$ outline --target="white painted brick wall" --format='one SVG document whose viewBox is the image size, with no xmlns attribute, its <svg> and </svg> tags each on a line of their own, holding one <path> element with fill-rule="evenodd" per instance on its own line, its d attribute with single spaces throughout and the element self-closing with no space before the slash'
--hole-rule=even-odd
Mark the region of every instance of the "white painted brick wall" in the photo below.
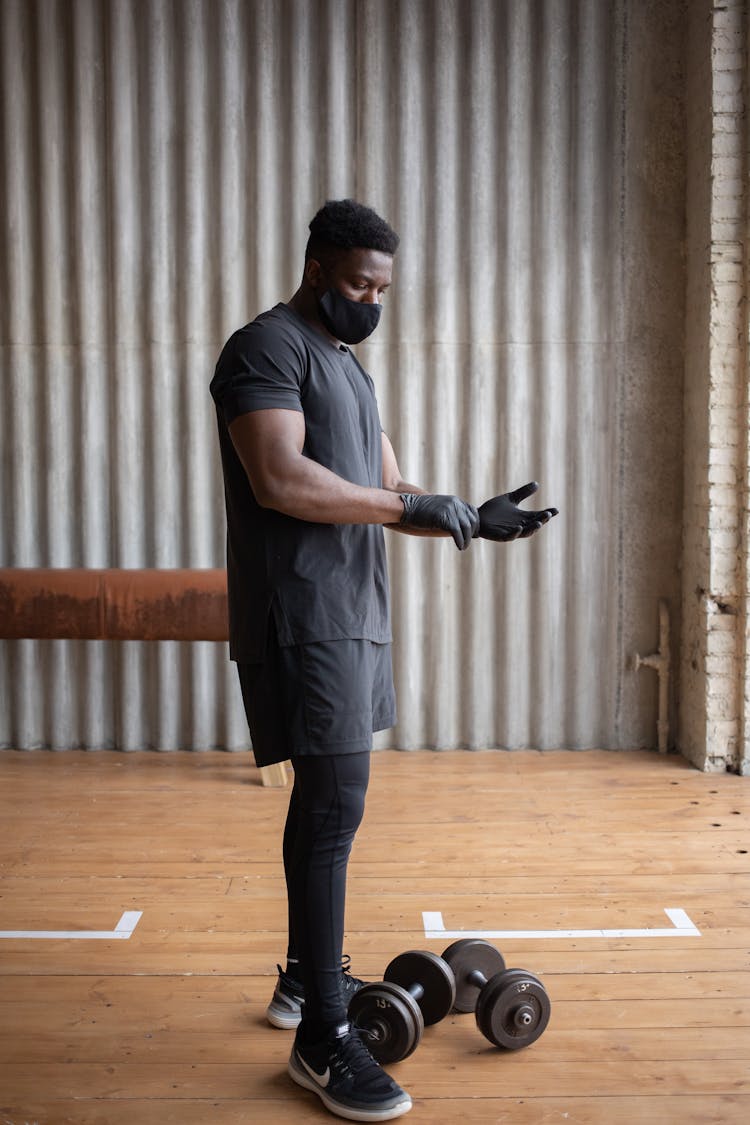
<svg viewBox="0 0 750 1125">
<path fill-rule="evenodd" d="M 685 532 L 683 548 L 683 645 L 681 665 L 680 744 L 687 756 L 703 769 L 740 768 L 746 729 L 746 600 L 748 592 L 747 483 L 748 462 L 745 233 L 747 220 L 745 91 L 747 86 L 747 3 L 743 0 L 722 0 L 721 4 L 695 0 L 691 5 L 688 50 L 688 130 L 693 180 L 688 183 L 688 282 L 685 438 Z M 704 162 L 708 164 L 709 243 L 705 245 L 706 216 L 689 210 L 705 198 Z M 706 17 L 710 17 L 711 53 L 705 52 Z M 700 323 L 703 308 L 709 311 L 705 325 Z M 710 98 L 710 114 L 705 113 L 704 98 Z"/>
</svg>

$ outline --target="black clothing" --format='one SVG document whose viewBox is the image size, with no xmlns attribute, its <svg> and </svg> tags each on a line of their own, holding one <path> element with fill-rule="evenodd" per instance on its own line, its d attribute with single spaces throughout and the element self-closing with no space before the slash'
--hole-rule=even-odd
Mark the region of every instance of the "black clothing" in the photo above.
<svg viewBox="0 0 750 1125">
<path fill-rule="evenodd" d="M 270 627 L 265 661 L 261 664 L 237 664 L 243 700 L 257 766 L 265 766 L 299 756 L 345 754 L 369 751 L 372 745 L 372 732 L 394 726 L 396 715 L 390 645 L 350 639 L 280 647 L 272 636 L 273 622 Z"/>
<path fill-rule="evenodd" d="M 372 380 L 347 348 L 336 346 L 286 305 L 281 303 L 232 335 L 221 353 L 210 388 L 217 410 L 228 524 L 227 551 L 231 659 L 251 664 L 264 661 L 269 615 L 281 646 L 344 639 L 363 639 L 382 644 L 391 641 L 387 572 L 383 528 L 378 525 L 334 525 L 298 520 L 258 505 L 228 431 L 229 424 L 243 413 L 271 408 L 293 409 L 304 413 L 306 432 L 303 454 L 349 481 L 367 487 L 382 487 L 381 428 Z"/>
<path fill-rule="evenodd" d="M 331 1026 L 346 1019 L 341 987 L 341 970 L 347 864 L 353 840 L 362 818 L 369 779 L 370 753 L 293 758 L 295 777 L 284 834 L 283 854 L 289 906 L 289 947 L 298 960 L 305 996 L 301 1030 L 312 1039 L 321 1038 Z"/>
</svg>

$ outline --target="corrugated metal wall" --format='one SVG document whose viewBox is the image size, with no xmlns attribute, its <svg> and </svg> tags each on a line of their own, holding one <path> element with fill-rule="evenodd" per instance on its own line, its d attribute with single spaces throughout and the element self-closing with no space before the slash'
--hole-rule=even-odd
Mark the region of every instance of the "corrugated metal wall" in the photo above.
<svg viewBox="0 0 750 1125">
<path fill-rule="evenodd" d="M 308 220 L 324 199 L 353 194 L 381 210 L 403 235 L 394 284 L 379 331 L 360 351 L 378 386 L 382 414 L 407 480 L 476 500 L 537 477 L 543 502 L 563 508 L 563 515 L 535 539 L 505 547 L 477 542 L 464 557 L 450 545 L 391 538 L 400 725 L 378 742 L 401 747 L 584 746 L 628 743 L 621 729 L 622 627 L 619 401 L 620 270 L 626 30 L 623 2 L 487 0 L 2 0 L 1 230 L 2 484 L 0 491 L 0 562 L 10 566 L 223 566 L 223 500 L 208 383 L 220 345 L 232 330 L 297 287 Z M 0 647 L 0 746 L 237 747 L 247 744 L 240 700 L 223 645 L 16 642 Z M 637 722 L 652 721 L 650 701 Z"/>
</svg>

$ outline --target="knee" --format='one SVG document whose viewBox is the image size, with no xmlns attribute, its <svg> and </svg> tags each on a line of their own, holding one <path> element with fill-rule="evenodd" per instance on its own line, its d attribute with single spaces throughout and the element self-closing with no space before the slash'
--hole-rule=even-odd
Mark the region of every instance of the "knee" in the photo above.
<svg viewBox="0 0 750 1125">
<path fill-rule="evenodd" d="M 366 786 L 356 785 L 348 785 L 345 792 L 342 796 L 342 806 L 341 823 L 343 829 L 355 833 L 359 827 L 364 816 L 366 793 Z"/>
</svg>

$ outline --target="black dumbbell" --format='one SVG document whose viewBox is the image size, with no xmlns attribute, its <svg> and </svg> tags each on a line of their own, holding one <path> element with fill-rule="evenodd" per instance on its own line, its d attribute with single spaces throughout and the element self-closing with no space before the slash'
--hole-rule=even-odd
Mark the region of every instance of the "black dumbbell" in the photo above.
<svg viewBox="0 0 750 1125">
<path fill-rule="evenodd" d="M 364 985 L 351 999 L 348 1011 L 350 1021 L 357 1029 L 374 1058 L 383 1065 L 398 1062 L 410 1055 L 418 1046 L 425 1026 L 435 1024 L 445 1017 L 454 1006 L 456 994 L 455 982 L 452 970 L 440 957 L 431 952 L 414 950 L 398 955 L 386 968 L 383 981 Z"/>
<path fill-rule="evenodd" d="M 456 941 L 443 952 L 443 958 L 453 971 L 456 987 L 455 1011 L 466 1012 L 474 1010 L 478 1027 L 489 1041 L 502 1048 L 514 1050 L 528 1046 L 540 1037 L 548 1024 L 550 1013 L 550 1001 L 543 984 L 534 976 L 522 969 L 506 969 L 504 959 L 497 949 L 485 940 L 468 938 Z"/>
</svg>

